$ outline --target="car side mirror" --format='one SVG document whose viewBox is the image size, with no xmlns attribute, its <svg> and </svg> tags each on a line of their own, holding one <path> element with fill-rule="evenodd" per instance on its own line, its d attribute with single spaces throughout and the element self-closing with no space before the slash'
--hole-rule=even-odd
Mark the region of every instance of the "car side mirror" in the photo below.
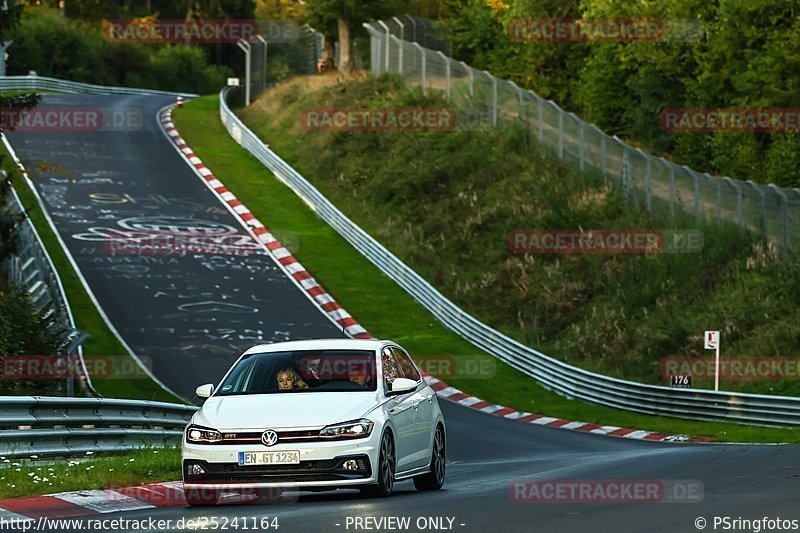
<svg viewBox="0 0 800 533">
<path fill-rule="evenodd" d="M 404 378 L 396 378 L 392 383 L 390 395 L 398 395 L 412 391 L 416 389 L 418 384 L 416 381 L 410 379 Z"/>
<path fill-rule="evenodd" d="M 213 392 L 214 388 L 214 384 L 205 384 L 197 387 L 195 393 L 200 398 L 207 398 L 211 396 Z"/>
</svg>

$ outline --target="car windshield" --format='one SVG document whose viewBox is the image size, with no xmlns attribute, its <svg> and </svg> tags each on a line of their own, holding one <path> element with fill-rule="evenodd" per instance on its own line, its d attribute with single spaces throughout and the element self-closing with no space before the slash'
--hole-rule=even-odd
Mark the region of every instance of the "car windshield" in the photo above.
<svg viewBox="0 0 800 533">
<path fill-rule="evenodd" d="M 375 391 L 377 387 L 376 362 L 375 352 L 368 350 L 302 350 L 252 354 L 244 356 L 220 385 L 217 396 L 256 394 L 308 393 L 315 392 L 346 392 Z"/>
</svg>

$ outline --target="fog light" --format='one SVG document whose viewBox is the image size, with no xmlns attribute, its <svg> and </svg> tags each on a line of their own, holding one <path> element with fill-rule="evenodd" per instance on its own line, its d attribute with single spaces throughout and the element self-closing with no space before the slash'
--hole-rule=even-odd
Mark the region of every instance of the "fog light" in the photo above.
<svg viewBox="0 0 800 533">
<path fill-rule="evenodd" d="M 347 460 L 343 463 L 342 468 L 346 470 L 358 470 L 358 465 L 356 460 L 350 459 L 352 460 Z"/>
<path fill-rule="evenodd" d="M 198 464 L 189 464 L 187 467 L 187 475 L 193 476 L 195 475 L 199 475 L 205 473 L 205 470 Z"/>
</svg>

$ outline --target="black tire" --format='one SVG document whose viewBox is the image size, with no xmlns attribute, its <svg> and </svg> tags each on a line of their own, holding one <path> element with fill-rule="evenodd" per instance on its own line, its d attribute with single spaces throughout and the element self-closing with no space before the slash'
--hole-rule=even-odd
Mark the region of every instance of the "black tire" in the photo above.
<svg viewBox="0 0 800 533">
<path fill-rule="evenodd" d="M 185 498 L 189 506 L 196 507 L 214 506 L 218 503 L 219 497 L 219 491 L 212 489 L 190 489 L 185 491 Z"/>
<path fill-rule="evenodd" d="M 414 477 L 413 482 L 416 489 L 420 491 L 435 490 L 441 489 L 444 483 L 445 477 L 445 438 L 444 431 L 441 425 L 438 425 L 435 432 L 432 450 L 431 463 L 430 472 Z"/>
<path fill-rule="evenodd" d="M 391 495 L 393 490 L 396 467 L 396 459 L 394 442 L 390 433 L 386 431 L 381 441 L 379 460 L 377 469 L 378 473 L 378 480 L 376 484 L 363 488 L 362 493 L 369 497 L 387 497 Z"/>
</svg>

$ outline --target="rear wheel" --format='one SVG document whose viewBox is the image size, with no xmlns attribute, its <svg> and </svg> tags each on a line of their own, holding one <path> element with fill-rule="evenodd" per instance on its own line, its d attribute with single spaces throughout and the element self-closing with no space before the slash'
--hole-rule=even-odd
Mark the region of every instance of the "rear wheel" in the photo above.
<svg viewBox="0 0 800 533">
<path fill-rule="evenodd" d="M 370 497 L 386 497 L 392 494 L 395 474 L 395 458 L 394 443 L 391 434 L 386 432 L 381 441 L 378 465 L 378 479 L 376 484 L 362 489 L 362 493 Z"/>
<path fill-rule="evenodd" d="M 436 429 L 433 445 L 430 470 L 428 473 L 412 478 L 416 489 L 421 491 L 428 490 L 437 490 L 441 489 L 444 483 L 445 475 L 445 443 L 444 430 L 440 424 Z"/>
</svg>

